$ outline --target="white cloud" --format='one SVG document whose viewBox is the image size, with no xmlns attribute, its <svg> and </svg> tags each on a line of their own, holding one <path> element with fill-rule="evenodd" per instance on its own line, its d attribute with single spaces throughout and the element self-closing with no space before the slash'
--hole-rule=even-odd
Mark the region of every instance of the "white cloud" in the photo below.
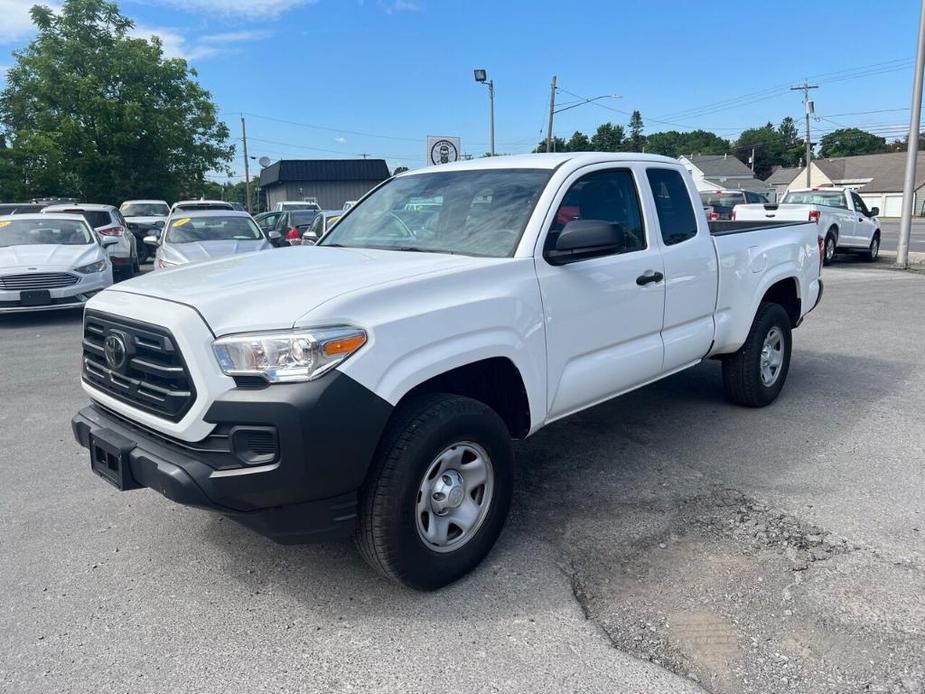
<svg viewBox="0 0 925 694">
<path fill-rule="evenodd" d="M 388 15 L 399 12 L 415 12 L 422 11 L 422 6 L 415 0 L 391 0 L 387 2 L 380 1 L 380 5 Z"/>
<path fill-rule="evenodd" d="M 339 144 L 345 144 L 347 141 L 347 139 L 341 136 L 342 137 L 336 137 L 335 136 L 334 141 Z"/>
<path fill-rule="evenodd" d="M 0 0 L 0 44 L 11 43 L 30 36 L 35 31 L 31 20 L 30 9 L 36 4 L 45 4 L 56 10 L 58 8 L 57 4 L 44 2 L 40 0 Z"/>
<path fill-rule="evenodd" d="M 214 15 L 237 16 L 255 19 L 273 19 L 296 7 L 309 4 L 314 4 L 319 0 L 157 0 L 162 4 L 169 4 L 179 9 L 191 12 L 200 12 Z"/>
<path fill-rule="evenodd" d="M 272 33 L 267 31 L 243 31 L 197 36 L 190 40 L 176 28 L 162 27 L 152 27 L 140 25 L 132 29 L 130 33 L 133 37 L 148 39 L 154 34 L 161 39 L 165 56 L 169 58 L 179 57 L 189 60 L 198 60 L 233 50 L 235 44 L 267 38 Z"/>
</svg>

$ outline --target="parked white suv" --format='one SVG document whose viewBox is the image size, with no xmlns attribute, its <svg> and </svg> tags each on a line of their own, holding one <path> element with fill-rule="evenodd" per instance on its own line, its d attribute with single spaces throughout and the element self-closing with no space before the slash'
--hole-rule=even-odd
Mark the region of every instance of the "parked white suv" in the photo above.
<svg viewBox="0 0 925 694">
<path fill-rule="evenodd" d="M 734 206 L 733 219 L 741 221 L 758 220 L 797 221 L 812 221 L 817 225 L 824 240 L 824 263 L 829 264 L 839 250 L 862 254 L 869 261 L 876 261 L 879 255 L 881 231 L 878 218 L 879 208 L 868 209 L 862 198 L 855 191 L 844 188 L 813 188 L 788 191 L 780 204 L 752 204 Z"/>
<path fill-rule="evenodd" d="M 316 245 L 244 256 L 137 278 L 97 295 L 85 310 L 83 384 L 93 403 L 73 418 L 74 436 L 90 451 L 91 469 L 120 490 L 148 487 L 179 503 L 218 511 L 282 543 L 355 534 L 362 554 L 381 574 L 419 589 L 435 589 L 462 576 L 486 556 L 504 526 L 515 480 L 512 439 L 529 436 L 549 423 L 711 358 L 721 359 L 725 394 L 735 403 L 758 408 L 774 401 L 787 380 L 794 329 L 821 299 L 820 242 L 815 224 L 707 222 L 691 175 L 678 161 L 657 155 L 575 153 L 487 158 L 422 169 L 391 178 L 361 200 Z"/>
<path fill-rule="evenodd" d="M 113 237 L 98 237 L 81 215 L 56 213 L 42 214 L 28 214 L 0 217 L 0 313 L 12 313 L 53 310 L 80 307 L 95 294 L 112 284 L 112 267 L 103 246 L 117 243 Z"/>
<path fill-rule="evenodd" d="M 120 206 L 119 210 L 125 219 L 129 229 L 136 239 L 136 246 L 139 262 L 145 262 L 150 254 L 142 239 L 154 233 L 158 235 L 163 228 L 170 211 L 170 207 L 166 201 L 141 199 L 124 201 Z"/>
<path fill-rule="evenodd" d="M 129 230 L 126 222 L 117 208 L 111 205 L 101 204 L 79 203 L 52 205 L 43 209 L 41 214 L 78 214 L 84 217 L 99 236 L 116 239 L 116 243 L 106 245 L 113 268 L 114 281 L 120 281 L 130 278 L 140 270 L 135 236 Z"/>
</svg>

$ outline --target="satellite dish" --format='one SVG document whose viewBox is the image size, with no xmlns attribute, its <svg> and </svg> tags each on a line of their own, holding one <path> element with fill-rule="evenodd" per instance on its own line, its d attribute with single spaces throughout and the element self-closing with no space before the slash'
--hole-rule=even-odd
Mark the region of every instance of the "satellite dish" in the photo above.
<svg viewBox="0 0 925 694">
<path fill-rule="evenodd" d="M 268 167 L 271 163 L 271 161 L 269 157 L 265 156 L 261 156 L 258 161 L 259 165 L 264 168 Z"/>
</svg>

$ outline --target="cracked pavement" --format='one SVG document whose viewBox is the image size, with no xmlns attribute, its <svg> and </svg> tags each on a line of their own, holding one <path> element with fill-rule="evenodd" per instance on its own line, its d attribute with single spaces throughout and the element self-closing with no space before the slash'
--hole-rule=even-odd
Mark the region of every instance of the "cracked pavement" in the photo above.
<svg viewBox="0 0 925 694">
<path fill-rule="evenodd" d="M 399 588 L 372 575 L 349 545 L 280 547 L 220 517 L 179 507 L 148 491 L 119 494 L 90 474 L 84 452 L 71 440 L 68 419 L 86 400 L 78 385 L 79 316 L 61 313 L 0 320 L 0 433 L 2 440 L 0 503 L 0 692 L 292 691 L 499 692 L 925 692 L 925 427 L 925 376 L 920 364 L 925 342 L 925 277 L 843 262 L 826 271 L 824 304 L 797 330 L 790 376 L 780 401 L 765 410 L 738 409 L 723 402 L 718 364 L 711 362 L 561 422 L 517 445 L 519 476 L 511 520 L 497 548 L 472 576 L 440 592 L 424 595 Z"/>
</svg>

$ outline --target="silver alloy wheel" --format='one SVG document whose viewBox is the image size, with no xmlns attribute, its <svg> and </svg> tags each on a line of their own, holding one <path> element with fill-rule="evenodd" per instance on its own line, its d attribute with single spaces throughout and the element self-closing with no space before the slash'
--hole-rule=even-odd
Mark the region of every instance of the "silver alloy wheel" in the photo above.
<svg viewBox="0 0 925 694">
<path fill-rule="evenodd" d="M 415 521 L 419 536 L 428 548 L 439 553 L 455 551 L 467 543 L 477 533 L 487 514 L 493 497 L 494 473 L 490 458 L 484 448 L 473 442 L 458 442 L 448 447 L 436 456 L 428 468 L 421 482 L 415 501 Z"/>
<path fill-rule="evenodd" d="M 870 252 L 871 259 L 876 259 L 879 254 L 880 241 L 879 237 L 875 237 L 872 241 Z"/>
<path fill-rule="evenodd" d="M 834 237 L 830 236 L 826 239 L 825 250 L 825 256 L 826 260 L 831 261 L 835 254 L 835 242 Z"/>
<path fill-rule="evenodd" d="M 760 372 L 762 384 L 766 387 L 772 387 L 779 377 L 783 363 L 784 353 L 784 341 L 783 334 L 779 327 L 773 325 L 768 332 L 764 341 L 760 356 Z"/>
</svg>

